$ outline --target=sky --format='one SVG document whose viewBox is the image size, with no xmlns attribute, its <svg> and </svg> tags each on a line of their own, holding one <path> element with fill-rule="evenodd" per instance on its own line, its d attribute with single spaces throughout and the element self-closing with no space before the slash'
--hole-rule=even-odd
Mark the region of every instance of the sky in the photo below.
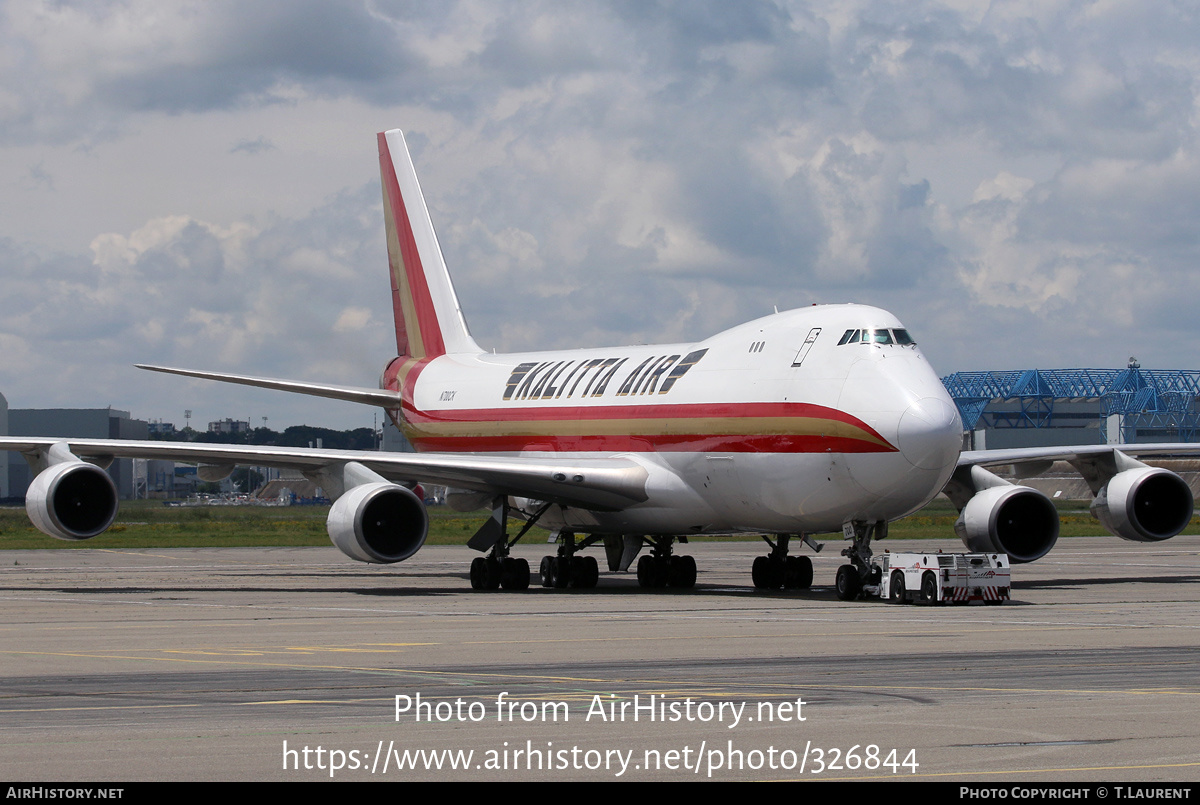
<svg viewBox="0 0 1200 805">
<path fill-rule="evenodd" d="M 21 2 L 0 2 L 0 392 L 13 408 L 113 407 L 182 427 L 230 417 L 258 424 L 369 427 L 380 415 L 361 406 L 147 373 L 131 366 L 142 362 L 372 387 L 394 350 L 375 133 L 403 128 L 471 331 L 483 348 L 505 351 L 696 340 L 773 311 L 819 303 L 858 302 L 886 307 L 905 323 L 938 371 L 1122 366 L 1133 355 L 1147 368 L 1199 368 L 1200 158 L 1196 104 L 1200 81 L 1200 12 L 1191 3 L 1013 1 L 619 2 L 132 0 L 125 2 Z"/>
</svg>

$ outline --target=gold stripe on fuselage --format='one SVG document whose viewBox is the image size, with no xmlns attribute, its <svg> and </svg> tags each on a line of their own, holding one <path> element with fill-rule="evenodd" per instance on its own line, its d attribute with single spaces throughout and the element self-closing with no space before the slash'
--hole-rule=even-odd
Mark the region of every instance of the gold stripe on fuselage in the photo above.
<svg viewBox="0 0 1200 805">
<path fill-rule="evenodd" d="M 650 418 L 559 420 L 522 420 L 436 423 L 432 422 L 407 422 L 406 432 L 416 438 L 518 436 L 655 436 L 727 435 L 736 436 L 817 436 L 859 440 L 890 450 L 894 448 L 886 441 L 853 424 L 817 417 L 696 417 L 692 418 Z"/>
</svg>

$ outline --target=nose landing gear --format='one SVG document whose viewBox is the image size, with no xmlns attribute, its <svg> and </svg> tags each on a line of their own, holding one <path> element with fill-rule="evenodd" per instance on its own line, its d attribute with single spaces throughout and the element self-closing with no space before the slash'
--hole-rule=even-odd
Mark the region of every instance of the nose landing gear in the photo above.
<svg viewBox="0 0 1200 805">
<path fill-rule="evenodd" d="M 878 586 L 882 578 L 882 569 L 871 561 L 872 554 L 870 543 L 872 539 L 886 539 L 888 523 L 882 520 L 874 522 L 860 521 L 851 521 L 846 523 L 843 528 L 844 537 L 853 541 L 850 546 L 842 550 L 842 555 L 847 557 L 851 563 L 839 566 L 835 582 L 835 591 L 838 598 L 844 601 L 857 600 L 862 594 L 866 585 Z"/>
</svg>

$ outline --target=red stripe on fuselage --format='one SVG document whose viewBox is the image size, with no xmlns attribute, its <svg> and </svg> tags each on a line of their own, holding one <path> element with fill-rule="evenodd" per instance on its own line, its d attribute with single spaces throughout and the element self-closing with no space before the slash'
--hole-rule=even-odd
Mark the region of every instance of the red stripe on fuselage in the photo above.
<svg viewBox="0 0 1200 805">
<path fill-rule="evenodd" d="M 802 435 L 773 435 L 667 434 L 645 435 L 544 435 L 514 434 L 493 436 L 440 436 L 415 438 L 412 443 L 420 451 L 484 453 L 547 452 L 595 453 L 646 452 L 721 453 L 884 453 L 896 452 L 895 448 L 860 439 Z"/>
<path fill-rule="evenodd" d="M 866 423 L 843 411 L 808 403 L 711 403 L 581 407 L 530 407 L 421 411 L 412 406 L 412 387 L 425 362 L 420 362 L 406 376 L 403 410 L 407 434 L 417 450 L 455 452 L 691 452 L 860 453 L 893 452 L 897 449 Z M 805 419 L 804 432 L 747 434 L 723 432 L 731 420 L 769 419 L 776 430 L 780 420 Z M 635 421 L 641 424 L 663 422 L 662 433 L 587 433 L 587 422 L 602 423 L 617 420 Z M 446 429 L 460 426 L 469 432 L 471 424 L 508 425 L 509 431 L 496 433 L 422 433 L 426 429 Z M 862 437 L 813 432 L 812 422 L 823 420 L 849 426 L 862 433 Z M 537 433 L 538 423 L 578 422 L 578 433 Z M 689 421 L 704 422 L 707 431 L 686 432 Z"/>
<path fill-rule="evenodd" d="M 852 425 L 881 440 L 881 436 L 857 417 L 836 409 L 809 403 L 697 403 L 597 406 L 529 406 L 506 408 L 419 410 L 413 405 L 411 391 L 405 389 L 404 414 L 413 424 L 431 423 L 504 422 L 520 423 L 534 421 L 577 421 L 623 419 L 650 420 L 672 420 L 719 417 L 724 418 L 773 417 L 826 419 Z"/>
</svg>

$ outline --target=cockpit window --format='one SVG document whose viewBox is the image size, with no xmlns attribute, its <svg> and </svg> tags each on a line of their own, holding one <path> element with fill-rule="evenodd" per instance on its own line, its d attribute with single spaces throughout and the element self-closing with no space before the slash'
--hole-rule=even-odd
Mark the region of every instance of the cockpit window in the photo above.
<svg viewBox="0 0 1200 805">
<path fill-rule="evenodd" d="M 883 328 L 865 329 L 850 329 L 845 332 L 838 343 L 839 346 L 849 344 L 859 343 L 870 344 L 870 343 L 888 345 L 895 344 L 903 346 L 915 345 L 915 341 L 908 333 L 906 329 L 887 329 Z"/>
</svg>

